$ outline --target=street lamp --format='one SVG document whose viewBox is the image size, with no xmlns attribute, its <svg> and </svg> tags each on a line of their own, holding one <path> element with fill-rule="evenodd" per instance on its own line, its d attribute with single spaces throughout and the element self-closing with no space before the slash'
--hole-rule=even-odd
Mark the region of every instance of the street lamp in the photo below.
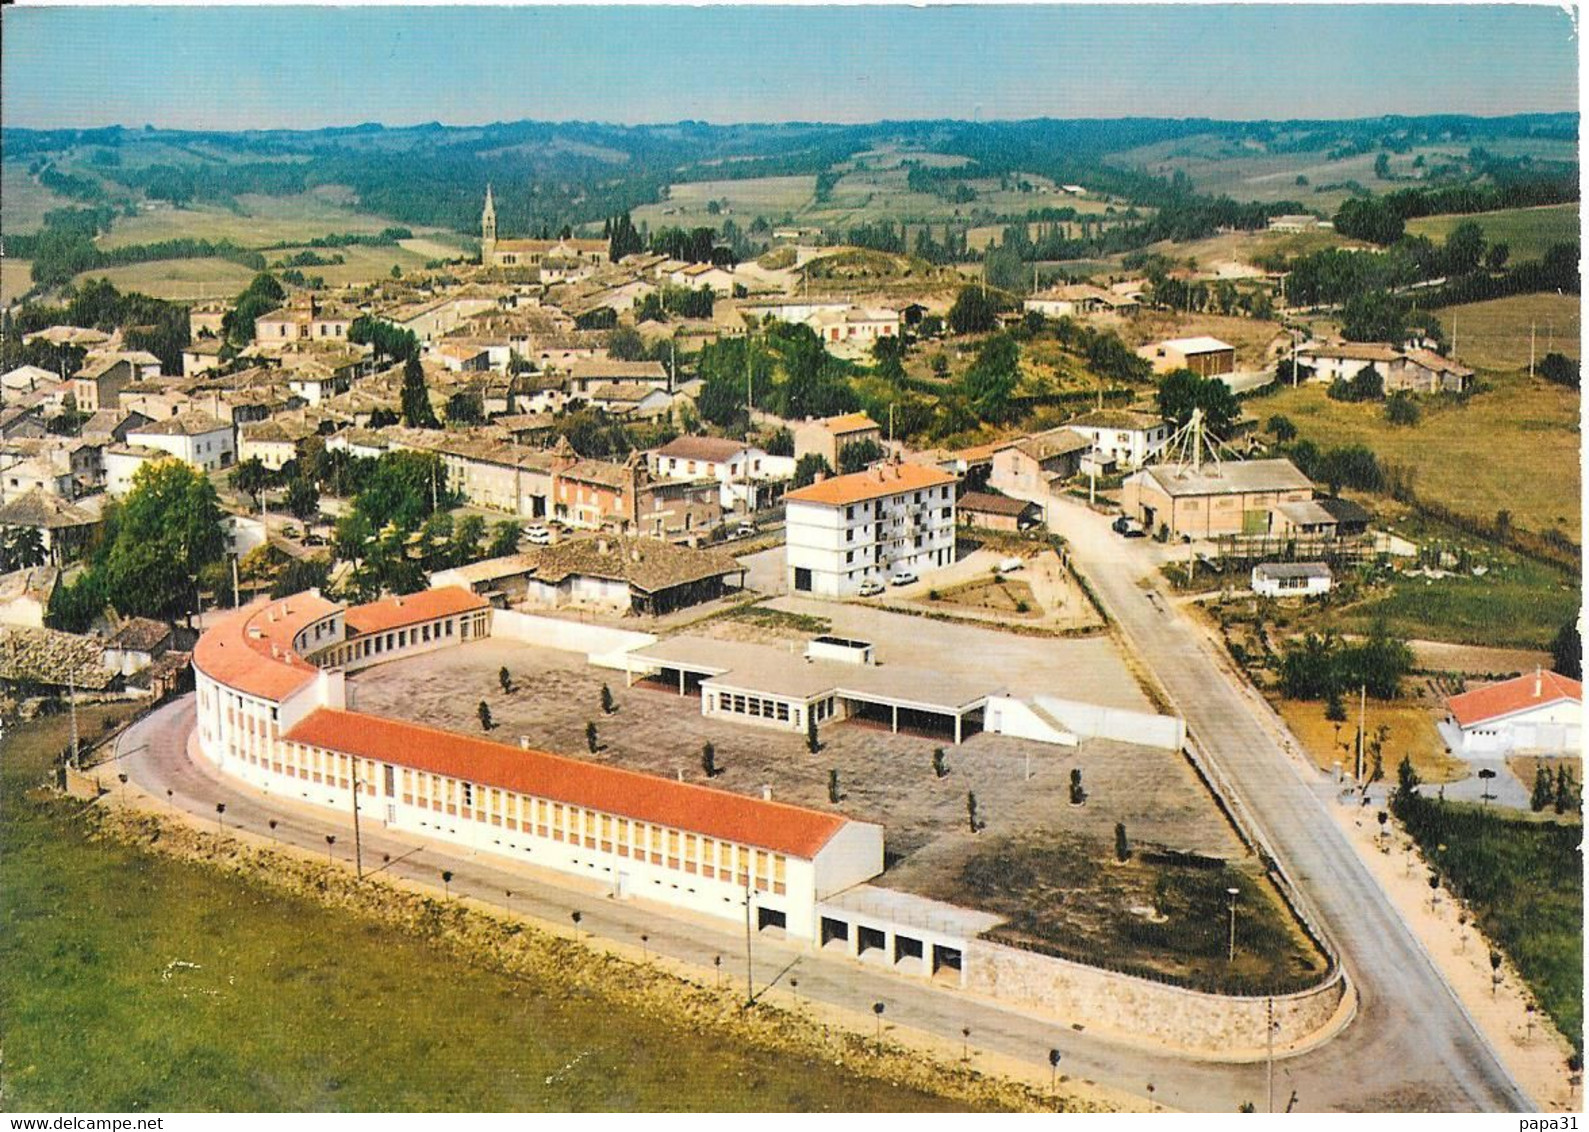
<svg viewBox="0 0 1589 1132">
<path fill-rule="evenodd" d="M 1233 962 L 1235 949 L 1236 913 L 1237 901 L 1240 894 L 1240 889 L 1236 887 L 1230 887 L 1226 890 L 1228 899 L 1229 917 L 1228 962 Z"/>
<path fill-rule="evenodd" d="M 876 1038 L 880 1048 L 881 1040 L 881 1034 L 882 1018 L 885 1011 L 885 1004 L 881 1001 L 873 1002 L 872 1009 L 876 1019 Z"/>
</svg>

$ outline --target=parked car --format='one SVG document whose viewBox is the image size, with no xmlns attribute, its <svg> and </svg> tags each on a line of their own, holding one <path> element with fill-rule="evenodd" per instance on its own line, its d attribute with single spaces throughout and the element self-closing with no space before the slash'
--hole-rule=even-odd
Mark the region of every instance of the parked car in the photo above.
<svg viewBox="0 0 1589 1132">
<path fill-rule="evenodd" d="M 1112 525 L 1112 529 L 1117 533 L 1125 537 L 1144 537 L 1146 533 L 1141 524 L 1137 521 L 1127 516 L 1122 515 L 1116 519 Z"/>
<path fill-rule="evenodd" d="M 917 574 L 911 571 L 906 570 L 894 574 L 890 580 L 890 584 L 896 586 L 903 586 L 913 584 L 919 580 Z"/>
<path fill-rule="evenodd" d="M 734 533 L 737 538 L 748 538 L 753 536 L 757 533 L 757 529 L 754 524 L 745 522 L 738 525 Z"/>
<path fill-rule="evenodd" d="M 1025 560 L 1019 557 L 1012 557 L 1004 558 L 998 565 L 998 571 L 1001 573 L 1006 573 L 1018 571 L 1024 568 Z"/>
<path fill-rule="evenodd" d="M 524 538 L 532 545 L 541 546 L 550 545 L 552 541 L 552 534 L 548 527 L 538 524 L 533 524 L 524 529 Z"/>
<path fill-rule="evenodd" d="M 859 597 L 868 597 L 875 596 L 884 592 L 885 588 L 882 584 L 874 579 L 868 579 L 863 581 L 858 590 Z"/>
</svg>

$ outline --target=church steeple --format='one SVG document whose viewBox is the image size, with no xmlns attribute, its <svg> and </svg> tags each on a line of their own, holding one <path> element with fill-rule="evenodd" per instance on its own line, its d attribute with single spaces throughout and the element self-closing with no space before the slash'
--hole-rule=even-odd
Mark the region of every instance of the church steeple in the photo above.
<svg viewBox="0 0 1589 1132">
<path fill-rule="evenodd" d="M 488 182 L 481 222 L 482 254 L 482 265 L 489 267 L 494 265 L 497 237 L 496 213 L 491 185 Z"/>
</svg>

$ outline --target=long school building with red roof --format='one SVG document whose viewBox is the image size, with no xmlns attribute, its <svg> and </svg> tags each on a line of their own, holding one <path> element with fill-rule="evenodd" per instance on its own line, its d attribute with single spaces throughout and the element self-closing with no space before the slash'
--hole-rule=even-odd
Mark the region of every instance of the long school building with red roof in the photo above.
<svg viewBox="0 0 1589 1132">
<path fill-rule="evenodd" d="M 463 589 L 449 587 L 346 609 L 313 593 L 251 605 L 217 621 L 200 639 L 194 654 L 199 748 L 222 772 L 270 792 L 360 815 L 361 819 L 608 884 L 615 896 L 639 896 L 713 915 L 742 920 L 749 892 L 761 926 L 783 927 L 790 936 L 815 942 L 819 931 L 818 903 L 883 871 L 883 828 L 816 811 L 345 710 L 344 672 L 489 635 L 490 611 L 484 600 Z"/>
</svg>

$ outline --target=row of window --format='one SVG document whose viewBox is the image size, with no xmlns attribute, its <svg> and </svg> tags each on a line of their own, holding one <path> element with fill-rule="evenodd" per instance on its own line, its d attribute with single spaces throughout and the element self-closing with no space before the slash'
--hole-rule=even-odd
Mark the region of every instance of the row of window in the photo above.
<svg viewBox="0 0 1589 1132">
<path fill-rule="evenodd" d="M 789 702 L 733 693 L 722 692 L 715 695 L 715 709 L 720 712 L 772 719 L 782 722 L 789 722 L 791 718 L 791 706 Z"/>
</svg>

